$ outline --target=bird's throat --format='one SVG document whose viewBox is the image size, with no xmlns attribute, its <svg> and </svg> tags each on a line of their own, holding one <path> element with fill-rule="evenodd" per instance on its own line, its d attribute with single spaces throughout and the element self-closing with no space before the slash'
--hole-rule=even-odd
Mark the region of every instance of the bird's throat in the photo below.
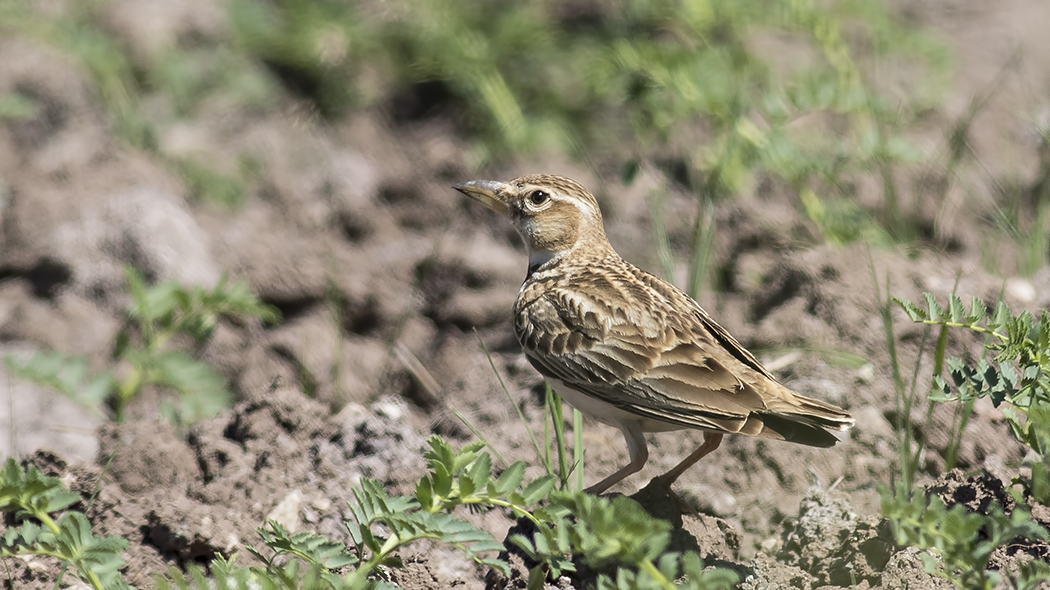
<svg viewBox="0 0 1050 590">
<path fill-rule="evenodd" d="M 529 264 L 527 276 L 526 278 L 530 277 L 546 265 L 560 257 L 559 254 L 548 250 L 529 250 Z"/>
</svg>

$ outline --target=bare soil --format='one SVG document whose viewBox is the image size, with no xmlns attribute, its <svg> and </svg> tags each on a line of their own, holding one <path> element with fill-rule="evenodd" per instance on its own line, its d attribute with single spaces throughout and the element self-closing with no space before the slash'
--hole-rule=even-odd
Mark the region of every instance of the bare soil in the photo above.
<svg viewBox="0 0 1050 590">
<path fill-rule="evenodd" d="M 317 121 L 294 103 L 262 115 L 204 117 L 164 127 L 159 142 L 219 163 L 239 149 L 262 163 L 243 206 L 231 211 L 191 201 L 186 187 L 169 169 L 117 140 L 89 75 L 52 49 L 17 35 L 0 40 L 0 92 L 28 92 L 46 106 L 35 118 L 0 124 L 0 355 L 53 348 L 103 364 L 127 303 L 122 268 L 130 263 L 155 278 L 209 286 L 222 274 L 248 281 L 263 300 L 282 310 L 278 325 L 223 323 L 204 357 L 226 377 L 240 400 L 234 408 L 180 433 L 155 417 L 156 395 L 142 396 L 127 422 L 116 426 L 54 394 L 0 373 L 0 448 L 60 477 L 84 496 L 83 508 L 98 532 L 128 538 L 126 581 L 144 588 L 165 569 L 243 552 L 267 517 L 343 540 L 352 488 L 364 477 L 379 479 L 393 494 L 408 493 L 422 472 L 425 438 L 436 432 L 460 446 L 473 438 L 452 412 L 459 411 L 508 459 L 534 459 L 526 428 L 543 429 L 541 380 L 522 358 L 511 331 L 509 310 L 526 267 L 518 239 L 506 223 L 449 189 L 452 183 L 478 177 L 505 178 L 541 171 L 573 176 L 595 191 L 605 211 L 610 239 L 625 257 L 652 271 L 658 268 L 645 194 L 655 187 L 669 192 L 667 225 L 674 244 L 687 243 L 697 204 L 688 194 L 649 170 L 628 187 L 617 179 L 552 156 L 479 171 L 468 168 L 465 144 L 441 117 L 401 121 L 382 111 L 359 112 L 334 123 Z M 974 124 L 969 143 L 984 172 L 958 181 L 948 207 L 925 207 L 922 179 L 906 179 L 906 194 L 936 237 L 915 251 L 824 246 L 792 195 L 771 185 L 718 205 L 715 262 L 722 290 L 702 294 L 701 303 L 792 388 L 848 408 L 858 424 L 835 449 L 816 449 L 730 436 L 720 450 L 684 474 L 675 490 L 698 510 L 686 515 L 645 484 L 699 445 L 700 433 L 652 436 L 647 468 L 615 488 L 680 527 L 675 543 L 699 551 L 708 563 L 740 571 L 743 588 L 948 588 L 949 584 L 924 572 L 915 552 L 896 547 L 879 513 L 877 488 L 899 473 L 894 423 L 898 419 L 886 342 L 876 301 L 886 293 L 917 301 L 925 290 L 942 298 L 952 290 L 1030 310 L 1050 306 L 1050 268 L 1029 277 L 1002 277 L 984 269 L 980 235 L 988 228 L 974 211 L 988 210 L 998 179 L 1036 180 L 1036 139 L 1025 134 L 1026 117 L 1046 116 L 1050 83 L 1050 5 L 1030 0 L 999 2 L 947 1 L 899 4 L 909 21 L 942 34 L 955 54 L 958 77 L 915 141 L 938 152 L 953 122 L 1016 55 L 1020 59 Z M 948 500 L 980 507 L 982 497 L 1002 497 L 1024 455 L 992 406 L 980 404 L 963 440 L 958 470 L 943 474 L 952 414 L 945 408 L 913 414 L 916 435 L 925 440 L 924 479 Z M 395 575 L 404 588 L 484 588 L 486 574 L 444 547 L 425 547 L 408 556 L 409 568 Z M 187 0 L 163 22 L 128 17 L 119 1 L 110 27 L 133 47 L 159 35 L 212 35 L 215 27 Z M 587 481 L 594 481 L 625 462 L 624 442 L 616 430 L 590 421 L 585 427 Z M 49 560 L 7 561 L 8 588 L 51 588 L 57 569 Z M 902 366 L 913 367 L 924 332 L 896 316 Z M 493 512 L 467 516 L 501 540 L 514 523 L 508 515 Z M 522 425 L 500 384 L 501 378 L 529 421 Z M 955 354 L 973 353 L 977 340 L 953 343 Z M 1032 546 L 1022 552 L 1046 560 L 1047 546 Z M 994 563 L 1008 568 L 1015 554 L 1003 554 Z M 578 587 L 582 582 L 562 580 L 555 587 Z M 1035 514 L 1046 525 L 1050 510 Z"/>
</svg>

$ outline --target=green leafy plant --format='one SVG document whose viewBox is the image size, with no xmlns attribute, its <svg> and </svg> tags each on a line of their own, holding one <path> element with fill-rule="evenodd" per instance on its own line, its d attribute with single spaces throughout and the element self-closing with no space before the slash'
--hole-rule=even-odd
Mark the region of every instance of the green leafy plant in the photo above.
<svg viewBox="0 0 1050 590">
<path fill-rule="evenodd" d="M 1000 300 L 992 311 L 978 298 L 972 298 L 968 306 L 955 294 L 950 295 L 947 308 L 942 308 L 930 294 L 925 294 L 925 309 L 903 300 L 896 300 L 911 320 L 940 328 L 935 355 L 935 371 L 931 396 L 934 401 L 956 401 L 967 403 L 979 398 L 988 398 L 994 406 L 1000 407 L 1014 437 L 1041 455 L 1046 453 L 1050 439 L 1050 422 L 1044 421 L 1045 412 L 1050 406 L 1050 313 L 1044 310 L 1037 317 L 1026 311 L 1016 315 Z M 949 329 L 965 329 L 988 337 L 983 355 L 973 364 L 954 357 L 944 360 Z M 947 372 L 947 379 L 940 374 L 942 360 Z"/>
<path fill-rule="evenodd" d="M 170 568 L 166 575 L 155 575 L 153 579 L 155 589 L 160 590 L 209 590 L 213 588 L 231 590 L 246 590 L 250 589 L 267 590 L 297 590 L 301 589 L 320 590 L 336 587 L 326 580 L 322 580 L 320 568 L 311 568 L 305 571 L 300 571 L 300 561 L 290 560 L 280 571 L 272 574 L 261 568 L 237 566 L 234 559 L 227 560 L 217 555 L 206 568 L 193 564 L 188 565 L 184 571 L 174 566 Z"/>
<path fill-rule="evenodd" d="M 1050 354 L 1050 314 L 1043 310 L 1037 318 L 1027 311 L 1015 315 L 1001 300 L 991 311 L 979 298 L 972 298 L 968 305 L 953 293 L 944 308 L 927 292 L 924 308 L 899 298 L 894 300 L 912 321 L 939 328 L 934 351 L 934 371 L 930 396 L 931 402 L 960 402 L 968 411 L 976 399 L 987 398 L 1002 411 L 1013 436 L 1040 456 L 1025 484 L 1031 498 L 1045 503 L 1050 487 L 1045 451 L 1050 440 L 1050 377 L 1046 376 Z M 1048 539 L 1050 533 L 1033 522 L 1021 496 L 1014 497 L 1018 504 L 1008 515 L 1002 506 L 992 504 L 984 513 L 974 512 L 959 504 L 948 508 L 937 497 L 929 497 L 913 488 L 910 481 L 900 481 L 892 488 L 881 488 L 882 509 L 898 542 L 922 549 L 926 570 L 941 574 L 961 588 L 991 589 L 1004 580 L 1011 588 L 1031 588 L 1050 579 L 1050 565 L 1033 560 L 1012 572 L 989 571 L 988 564 L 995 550 L 1019 539 Z M 955 329 L 968 330 L 985 336 L 982 354 L 974 363 L 946 355 L 949 331 Z M 953 436 L 958 440 L 969 414 L 964 412 Z M 949 451 L 949 467 L 954 462 L 953 451 Z"/>
<path fill-rule="evenodd" d="M 97 537 L 92 533 L 90 524 L 84 514 L 68 509 L 82 500 L 80 496 L 67 490 L 57 478 L 45 476 L 32 465 L 24 471 L 13 458 L 8 458 L 0 472 L 0 512 L 11 513 L 17 524 L 8 528 L 0 539 L 0 557 L 44 556 L 56 558 L 72 568 L 72 573 L 96 590 L 118 590 L 129 587 L 121 579 L 119 571 L 124 563 L 121 553 L 127 546 L 127 540 L 114 537 Z"/>
<path fill-rule="evenodd" d="M 614 566 L 617 573 L 613 577 L 603 574 L 598 577 L 598 587 L 672 588 L 683 556 L 665 552 L 670 542 L 670 524 L 650 517 L 635 501 L 621 497 L 612 501 L 578 492 L 555 492 L 556 477 L 547 474 L 523 486 L 524 462 L 514 463 L 495 480 L 491 479 L 491 460 L 480 442 L 468 445 L 457 454 L 440 438 L 432 437 L 427 457 L 431 473 L 422 479 L 416 489 L 416 500 L 424 510 L 448 510 L 459 505 L 508 509 L 514 515 L 529 521 L 537 530 L 531 538 L 520 534 L 510 539 L 537 563 L 529 576 L 534 588 L 549 575 L 556 577 L 576 570 L 570 556 L 580 554 L 583 563 L 593 567 Z M 694 567 L 688 584 L 695 588 L 727 587 L 736 581 L 735 573 L 717 570 L 700 576 Z M 687 560 L 692 567 L 699 558 L 694 555 Z M 549 505 L 536 507 L 537 502 L 548 499 Z"/>
<path fill-rule="evenodd" d="M 1047 530 L 1033 522 L 1027 510 L 1016 508 L 1007 516 L 1001 507 L 994 504 L 989 508 L 987 515 L 969 511 L 965 506 L 955 505 L 948 509 L 938 497 L 915 493 L 909 489 L 899 485 L 893 494 L 883 493 L 882 510 L 889 523 L 897 543 L 922 549 L 925 570 L 939 574 L 964 590 L 993 590 L 1004 578 L 1002 573 L 987 569 L 994 551 L 1018 538 L 1043 539 L 1050 537 Z M 1039 582 L 1050 581 L 1050 564 L 1033 561 L 1022 572 L 1003 572 L 1012 588 L 1033 588 Z"/>
<path fill-rule="evenodd" d="M 528 557 L 539 564 L 530 573 L 530 588 L 538 588 L 548 574 L 553 577 L 576 571 L 576 563 L 566 556 L 579 556 L 579 561 L 590 568 L 601 571 L 594 582 L 598 588 L 672 589 L 677 586 L 672 582 L 683 574 L 686 578 L 685 588 L 729 588 L 739 580 L 734 572 L 716 569 L 705 572 L 698 555 L 692 552 L 683 553 L 669 552 L 671 525 L 651 516 L 634 501 L 621 496 L 611 500 L 579 492 L 574 494 L 559 492 L 552 495 L 549 512 L 543 512 L 544 520 L 531 538 L 519 534 L 511 537 L 511 541 L 525 552 Z"/>
<path fill-rule="evenodd" d="M 217 557 L 205 568 L 190 564 L 184 572 L 174 568 L 154 579 L 157 589 L 252 588 L 268 590 L 394 589 L 385 571 L 403 566 L 399 553 L 405 546 L 425 540 L 452 545 L 477 564 L 507 575 L 510 567 L 502 557 L 491 555 L 507 548 L 454 513 L 460 507 L 504 510 L 533 524 L 534 534 L 514 534 L 510 540 L 535 562 L 529 577 L 529 588 L 542 588 L 546 578 L 575 572 L 577 563 L 602 570 L 592 582 L 597 589 L 718 589 L 731 587 L 739 579 L 733 571 L 705 568 L 698 554 L 669 552 L 671 524 L 653 518 L 632 500 L 621 496 L 613 500 L 583 494 L 554 491 L 557 479 L 549 474 L 525 484 L 525 465 L 518 461 L 495 478 L 491 471 L 491 458 L 480 441 L 455 452 L 443 439 L 432 437 L 426 454 L 429 470 L 417 483 L 415 496 L 389 496 L 376 481 L 366 480 L 355 491 L 350 507 L 353 519 L 346 522 L 350 546 L 310 532 L 291 533 L 274 521 L 257 530 L 264 545 L 247 549 L 262 565 L 241 566 L 232 558 Z M 80 496 L 67 492 L 55 478 L 44 478 L 33 468 L 23 474 L 11 460 L 0 476 L 0 509 L 35 515 L 60 510 L 78 501 Z M 119 578 L 119 551 L 127 545 L 118 539 L 94 540 L 77 528 L 77 539 L 94 551 L 46 553 L 91 569 L 100 580 L 96 588 L 127 588 Z M 22 542 L 26 526 L 5 536 L 7 555 L 25 554 L 33 540 Z M 87 525 L 81 514 L 76 514 L 76 523 Z M 81 553 L 96 555 L 91 559 L 80 557 Z"/>
<path fill-rule="evenodd" d="M 415 498 L 424 506 L 440 506 L 446 510 L 460 504 L 504 508 L 528 522 L 534 530 L 532 535 L 514 534 L 509 538 L 535 565 L 530 571 L 529 588 L 541 588 L 545 580 L 577 571 L 574 555 L 590 568 L 611 567 L 615 574 L 599 574 L 595 582 L 598 588 L 671 588 L 678 575 L 685 575 L 690 588 L 718 588 L 731 586 L 737 579 L 734 573 L 723 570 L 704 571 L 697 555 L 666 552 L 670 539 L 670 525 L 648 515 L 636 502 L 623 497 L 612 500 L 590 496 L 582 492 L 581 414 L 574 410 L 574 458 L 570 468 L 565 441 L 562 401 L 547 384 L 545 388 L 545 415 L 550 421 L 550 429 L 545 425 L 544 448 L 556 447 L 557 461 L 541 449 L 536 437 L 532 436 L 538 459 L 547 473 L 518 492 L 523 480 L 525 465 L 522 461 L 510 465 L 495 482 L 484 485 L 491 471 L 491 458 L 483 450 L 488 443 L 480 442 L 469 445 L 456 454 L 440 439 L 431 439 L 431 450 L 427 455 L 433 475 L 420 481 Z M 489 361 L 506 394 L 510 395 L 489 354 Z M 528 506 L 547 498 L 549 505 L 530 511 Z M 523 424 L 529 425 L 515 403 Z M 458 477 L 446 475 L 457 472 L 467 475 Z M 570 487 L 569 480 L 571 473 L 576 475 Z"/>
<path fill-rule="evenodd" d="M 228 559 L 217 555 L 206 568 L 191 563 L 184 571 L 173 567 L 164 575 L 154 575 L 154 583 L 157 590 L 202 590 L 214 588 L 239 589 L 257 588 L 263 590 L 359 590 L 377 588 L 398 588 L 394 585 L 372 580 L 355 580 L 337 574 L 336 570 L 359 564 L 357 556 L 348 551 L 345 545 L 310 532 L 290 533 L 276 521 L 269 521 L 266 526 L 256 529 L 266 549 L 247 546 L 248 552 L 257 557 L 264 565 L 241 566 L 236 563 L 236 555 Z"/>
<path fill-rule="evenodd" d="M 136 270 L 128 269 L 127 277 L 131 300 L 125 324 L 115 339 L 110 356 L 112 368 L 92 374 L 86 358 L 70 357 L 55 351 L 41 351 L 24 361 L 8 355 L 4 360 L 17 376 L 54 389 L 90 407 L 108 406 L 115 421 L 123 421 L 129 402 L 147 387 L 155 386 L 174 394 L 174 400 L 168 399 L 160 407 L 161 414 L 178 424 L 190 424 L 213 414 L 230 403 L 231 396 L 222 378 L 211 368 L 176 346 L 176 338 L 189 338 L 199 351 L 208 342 L 220 318 L 258 318 L 272 322 L 278 317 L 275 309 L 259 302 L 244 282 L 228 283 L 224 277 L 213 289 L 186 288 L 173 281 L 166 281 L 150 287 Z"/>
<path fill-rule="evenodd" d="M 350 506 L 353 520 L 346 522 L 351 548 L 310 532 L 291 534 L 273 520 L 258 530 L 267 550 L 250 546 L 248 550 L 265 564 L 265 568 L 254 568 L 254 576 L 267 578 L 281 588 L 315 587 L 320 588 L 372 588 L 395 587 L 377 580 L 385 569 L 403 567 L 398 552 L 407 546 L 426 539 L 452 545 L 479 564 L 505 573 L 509 572 L 506 562 L 496 557 L 485 557 L 481 553 L 493 553 L 505 549 L 489 535 L 450 513 L 459 505 L 499 506 L 522 510 L 529 500 L 535 501 L 553 481 L 547 477 L 524 489 L 520 487 L 523 463 L 494 481 L 489 478 L 490 457 L 487 453 L 478 453 L 483 443 L 476 443 L 455 454 L 441 439 L 433 438 L 427 457 L 432 471 L 418 482 L 416 496 L 389 497 L 377 482 L 367 479 L 354 492 L 355 499 Z M 341 568 L 350 568 L 344 576 L 335 573 Z"/>
</svg>

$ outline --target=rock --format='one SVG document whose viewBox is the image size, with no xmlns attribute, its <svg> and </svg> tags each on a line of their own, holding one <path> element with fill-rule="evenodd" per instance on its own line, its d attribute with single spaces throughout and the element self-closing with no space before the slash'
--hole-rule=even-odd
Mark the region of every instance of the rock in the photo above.
<svg viewBox="0 0 1050 590">
<path fill-rule="evenodd" d="M 300 510 L 303 504 L 304 498 L 302 491 L 298 489 L 293 490 L 272 509 L 266 516 L 266 521 L 273 520 L 283 527 L 290 533 L 294 533 L 298 531 L 301 520 L 300 515 Z"/>
<path fill-rule="evenodd" d="M 829 578 L 825 569 L 828 565 L 830 556 L 837 552 L 848 537 L 852 534 L 858 518 L 845 500 L 831 497 L 823 490 L 812 488 L 801 501 L 798 518 L 789 523 L 783 537 L 783 544 L 776 557 L 788 564 L 797 566 L 813 575 L 816 580 L 823 582 Z"/>
<path fill-rule="evenodd" d="M 813 579 L 810 575 L 798 567 L 777 562 L 767 556 L 759 556 L 750 565 L 751 573 L 743 577 L 738 587 L 741 590 L 796 590 L 812 588 Z"/>
<path fill-rule="evenodd" d="M 424 470 L 423 453 L 428 447 L 423 436 L 412 427 L 408 419 L 408 410 L 403 401 L 390 397 L 381 399 L 374 404 L 369 412 L 362 412 L 362 405 L 348 404 L 335 420 L 341 427 L 343 444 L 346 459 L 352 460 L 363 475 L 383 483 L 391 482 L 410 483 Z M 398 411 L 392 410 L 391 406 L 396 407 Z"/>
<path fill-rule="evenodd" d="M 125 283 L 125 267 L 131 265 L 157 281 L 170 279 L 187 286 L 213 287 L 221 275 L 209 251 L 209 239 L 181 199 L 163 189 L 148 187 L 135 187 L 116 191 L 102 199 L 100 208 L 84 211 L 82 215 L 59 224 L 49 237 L 54 257 L 72 269 L 74 286 L 82 293 L 123 290 Z"/>
<path fill-rule="evenodd" d="M 920 551 L 911 547 L 907 547 L 893 554 L 882 573 L 880 588 L 884 590 L 910 590 L 916 588 L 920 588 L 924 590 L 948 590 L 956 587 L 946 579 L 926 573 L 920 555 Z"/>
<path fill-rule="evenodd" d="M 835 586 L 850 587 L 863 581 L 876 586 L 882 582 L 882 575 L 888 562 L 898 548 L 887 523 L 875 515 L 859 520 L 848 537 L 831 556 L 824 568 L 826 582 Z"/>
</svg>

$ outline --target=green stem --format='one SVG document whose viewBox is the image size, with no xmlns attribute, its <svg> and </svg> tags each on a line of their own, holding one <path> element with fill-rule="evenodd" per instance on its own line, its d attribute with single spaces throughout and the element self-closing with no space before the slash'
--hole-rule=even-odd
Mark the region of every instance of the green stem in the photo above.
<svg viewBox="0 0 1050 590">
<path fill-rule="evenodd" d="M 584 451 L 582 439 L 583 425 L 583 418 L 582 414 L 579 410 L 573 409 L 573 430 L 574 438 L 573 457 L 574 461 L 575 483 L 574 492 L 578 492 L 584 490 Z"/>
<path fill-rule="evenodd" d="M 389 554 L 405 543 L 401 543 L 401 538 L 395 535 L 387 539 L 379 551 L 374 552 L 370 558 L 354 571 L 349 583 L 347 587 L 354 588 L 361 587 L 368 578 L 371 572 L 383 562 Z"/>
<path fill-rule="evenodd" d="M 70 563 L 74 565 L 81 575 L 95 590 L 104 590 L 103 584 L 96 574 L 89 568 L 85 567 L 76 556 L 69 555 L 52 551 L 42 550 L 35 551 L 35 553 L 56 558 L 62 561 Z M 32 513 L 34 517 L 42 523 L 57 537 L 61 532 L 56 522 L 45 512 L 41 512 L 29 510 L 27 506 L 22 506 Z"/>
<path fill-rule="evenodd" d="M 1009 336 L 995 332 L 995 331 L 978 325 L 938 320 L 931 320 L 925 319 L 918 322 L 923 324 L 956 328 L 965 328 L 983 334 L 992 336 L 1003 342 L 1009 342 Z"/>
<path fill-rule="evenodd" d="M 31 512 L 35 518 L 44 524 L 51 532 L 57 536 L 60 532 L 60 529 L 51 517 L 45 512 L 37 512 L 30 509 L 29 507 L 23 506 L 23 507 L 27 512 Z"/>
<path fill-rule="evenodd" d="M 643 559 L 638 565 L 639 569 L 650 575 L 660 586 L 666 590 L 675 590 L 675 585 L 662 574 L 649 559 Z"/>
<path fill-rule="evenodd" d="M 105 590 L 102 582 L 92 570 L 84 566 L 74 557 L 60 552 L 44 550 L 33 550 L 26 553 L 55 558 L 60 561 L 74 565 L 81 576 L 96 590 Z"/>
<path fill-rule="evenodd" d="M 115 422 L 119 423 L 123 422 L 125 408 L 128 402 L 141 388 L 145 379 L 144 376 L 148 369 L 147 367 L 135 365 L 131 373 L 119 384 L 114 405 L 114 418 Z"/>
<path fill-rule="evenodd" d="M 556 447 L 558 455 L 558 479 L 563 490 L 568 486 L 570 468 L 568 464 L 566 445 L 564 431 L 563 407 L 561 398 L 552 390 L 549 383 L 546 383 L 546 390 L 550 406 L 552 423 L 554 431 Z"/>
<path fill-rule="evenodd" d="M 514 504 L 505 500 L 485 496 L 472 499 L 464 500 L 458 503 L 465 505 L 488 505 L 511 509 L 515 514 L 519 513 L 529 520 L 537 527 L 541 527 L 541 521 L 534 516 L 527 508 Z"/>
</svg>

